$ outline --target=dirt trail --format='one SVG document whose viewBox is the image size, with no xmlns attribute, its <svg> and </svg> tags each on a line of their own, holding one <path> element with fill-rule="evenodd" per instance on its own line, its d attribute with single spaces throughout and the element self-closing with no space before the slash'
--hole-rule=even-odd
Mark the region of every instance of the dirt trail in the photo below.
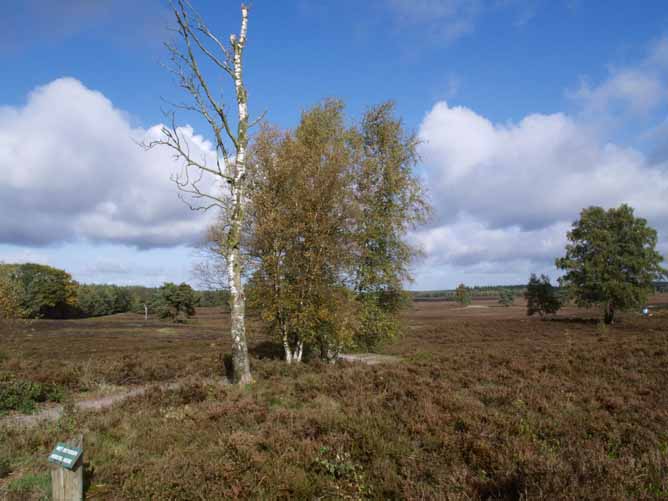
<svg viewBox="0 0 668 501">
<path fill-rule="evenodd" d="M 174 390 L 183 386 L 187 382 L 183 381 L 162 384 L 152 384 L 139 386 L 123 390 L 113 394 L 96 398 L 82 400 L 74 402 L 74 406 L 76 410 L 87 411 L 99 411 L 105 409 L 122 402 L 130 398 L 144 395 L 147 391 L 155 389 L 168 390 Z M 43 409 L 33 414 L 15 414 L 0 418 L 0 425 L 12 425 L 30 428 L 35 426 L 43 422 L 51 422 L 56 421 L 61 418 L 64 412 L 64 405 L 55 405 Z M 211 379 L 198 380 L 198 382 L 206 384 L 227 384 Z"/>
<path fill-rule="evenodd" d="M 395 356 L 387 355 L 383 355 L 372 353 L 360 353 L 358 354 L 340 354 L 339 359 L 344 361 L 351 362 L 359 362 L 364 363 L 370 365 L 374 365 L 386 363 L 395 363 L 400 362 L 401 358 Z"/>
<path fill-rule="evenodd" d="M 87 411 L 100 411 L 133 397 L 141 396 L 151 389 L 173 390 L 184 386 L 185 380 L 163 384 L 150 384 L 129 388 L 110 395 L 77 401 L 73 404 L 76 410 Z M 32 414 L 14 414 L 0 418 L 0 425 L 11 425 L 31 428 L 42 422 L 55 422 L 63 416 L 64 410 L 64 405 L 54 405 L 42 409 Z M 396 363 L 400 361 L 400 357 L 371 353 L 361 353 L 357 354 L 339 354 L 339 359 L 348 362 L 359 362 L 372 365 L 387 363 Z M 222 383 L 218 380 L 208 379 L 197 381 L 206 384 L 227 384 L 227 382 Z"/>
</svg>

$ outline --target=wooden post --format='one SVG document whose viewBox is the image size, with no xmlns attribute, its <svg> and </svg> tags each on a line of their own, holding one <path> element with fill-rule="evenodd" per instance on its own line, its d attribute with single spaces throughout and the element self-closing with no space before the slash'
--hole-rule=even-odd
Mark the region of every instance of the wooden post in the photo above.
<svg viewBox="0 0 668 501">
<path fill-rule="evenodd" d="M 52 466 L 51 470 L 52 490 L 52 497 L 53 501 L 83 501 L 84 484 L 83 477 L 83 457 L 75 469 L 71 471 L 59 466 Z"/>
<path fill-rule="evenodd" d="M 84 501 L 84 468 L 83 445 L 83 434 L 80 434 L 64 444 L 59 444 L 59 446 L 72 447 L 80 449 L 81 453 L 72 469 L 66 468 L 58 464 L 51 464 L 52 496 L 53 501 Z M 61 454 L 77 454 L 77 451 L 71 451 L 66 448 L 61 450 Z"/>
</svg>

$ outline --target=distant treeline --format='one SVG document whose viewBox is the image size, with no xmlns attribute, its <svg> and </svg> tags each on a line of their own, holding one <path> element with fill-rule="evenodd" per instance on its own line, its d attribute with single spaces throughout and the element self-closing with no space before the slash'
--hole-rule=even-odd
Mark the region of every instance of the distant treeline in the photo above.
<svg viewBox="0 0 668 501">
<path fill-rule="evenodd" d="M 515 296 L 522 296 L 526 290 L 526 285 L 499 285 L 497 286 L 477 286 L 467 287 L 471 295 L 472 299 L 494 299 L 499 297 L 502 290 L 511 290 Z M 411 296 L 414 301 L 456 301 L 456 289 L 449 289 L 447 290 L 417 291 L 410 291 Z"/>
<path fill-rule="evenodd" d="M 0 273 L 10 278 L 15 285 L 23 316 L 27 318 L 76 318 L 101 316 L 129 312 L 144 313 L 145 304 L 152 311 L 160 300 L 159 288 L 136 286 L 122 286 L 102 284 L 80 284 L 73 280 L 70 274 L 62 270 L 48 266 L 29 263 L 27 264 L 0 264 Z M 227 291 L 194 291 L 197 306 L 227 306 L 229 295 Z"/>
<path fill-rule="evenodd" d="M 473 286 L 468 288 L 473 299 L 477 299 L 481 300 L 499 298 L 501 290 L 511 290 L 515 296 L 523 296 L 527 289 L 527 285 L 496 285 L 494 286 Z M 456 289 L 448 289 L 446 290 L 414 291 L 410 291 L 410 295 L 414 301 L 456 301 Z M 668 281 L 656 281 L 653 286 L 657 292 L 668 292 Z M 556 285 L 555 289 L 560 289 Z"/>
</svg>

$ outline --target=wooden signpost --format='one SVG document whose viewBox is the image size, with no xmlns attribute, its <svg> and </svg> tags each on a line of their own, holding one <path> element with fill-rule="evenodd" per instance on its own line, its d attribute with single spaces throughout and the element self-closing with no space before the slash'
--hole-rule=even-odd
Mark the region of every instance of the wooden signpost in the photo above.
<svg viewBox="0 0 668 501">
<path fill-rule="evenodd" d="M 52 499 L 55 501 L 83 501 L 83 491 L 84 487 L 83 470 L 83 448 L 70 445 L 63 443 L 58 443 L 54 448 L 48 458 L 49 462 L 53 465 L 51 470 L 52 488 Z"/>
</svg>

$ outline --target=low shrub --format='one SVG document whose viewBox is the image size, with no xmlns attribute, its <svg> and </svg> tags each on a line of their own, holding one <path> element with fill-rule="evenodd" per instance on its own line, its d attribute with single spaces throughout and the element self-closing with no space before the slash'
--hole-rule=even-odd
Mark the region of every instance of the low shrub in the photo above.
<svg viewBox="0 0 668 501">
<path fill-rule="evenodd" d="M 24 413 L 29 413 L 34 411 L 36 403 L 49 402 L 60 402 L 64 396 L 63 390 L 60 386 L 46 383 L 37 383 L 32 381 L 18 380 L 9 380 L 7 381 L 0 381 L 0 413 L 15 410 Z"/>
<path fill-rule="evenodd" d="M 0 456 L 0 479 L 2 479 L 8 476 L 11 471 L 10 463 L 8 459 L 9 458 L 3 457 L 5 456 Z"/>
</svg>

